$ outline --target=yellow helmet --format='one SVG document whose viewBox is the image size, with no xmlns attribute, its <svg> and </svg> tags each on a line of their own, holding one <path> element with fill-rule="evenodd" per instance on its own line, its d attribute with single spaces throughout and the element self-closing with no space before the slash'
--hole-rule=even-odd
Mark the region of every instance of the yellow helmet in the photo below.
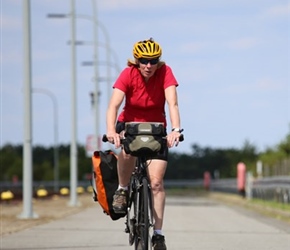
<svg viewBox="0 0 290 250">
<path fill-rule="evenodd" d="M 150 39 L 142 41 L 140 41 L 134 44 L 133 53 L 133 54 L 136 59 L 143 58 L 147 58 L 149 59 L 154 58 L 158 58 L 161 56 L 162 52 L 162 50 L 160 46 L 157 42 L 154 42 L 153 38 L 150 38 Z"/>
</svg>

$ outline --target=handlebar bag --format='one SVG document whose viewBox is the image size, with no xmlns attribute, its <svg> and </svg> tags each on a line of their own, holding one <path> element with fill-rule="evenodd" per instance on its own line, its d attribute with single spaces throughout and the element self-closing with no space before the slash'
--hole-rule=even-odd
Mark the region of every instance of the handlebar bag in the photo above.
<svg viewBox="0 0 290 250">
<path fill-rule="evenodd" d="M 125 132 L 124 149 L 126 153 L 135 156 L 153 156 L 164 151 L 166 145 L 166 141 L 163 137 L 166 135 L 165 130 L 163 123 L 153 122 L 130 122 L 125 124 Z"/>
</svg>

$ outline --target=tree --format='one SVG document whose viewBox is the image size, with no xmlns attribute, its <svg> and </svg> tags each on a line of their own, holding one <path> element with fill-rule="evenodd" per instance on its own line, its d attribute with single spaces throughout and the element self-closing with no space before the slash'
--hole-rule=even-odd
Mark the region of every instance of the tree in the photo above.
<svg viewBox="0 0 290 250">
<path fill-rule="evenodd" d="M 278 148 L 281 152 L 285 153 L 285 154 L 289 159 L 290 153 L 290 134 L 288 134 L 284 140 L 279 144 L 278 143 Z"/>
</svg>

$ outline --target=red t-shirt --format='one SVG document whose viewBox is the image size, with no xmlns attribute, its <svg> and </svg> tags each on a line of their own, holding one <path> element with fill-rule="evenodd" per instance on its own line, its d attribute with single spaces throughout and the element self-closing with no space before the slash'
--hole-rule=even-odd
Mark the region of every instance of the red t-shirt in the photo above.
<svg viewBox="0 0 290 250">
<path fill-rule="evenodd" d="M 124 107 L 118 118 L 118 121 L 123 122 L 163 122 L 166 127 L 165 104 L 165 89 L 171 85 L 179 86 L 174 76 L 170 67 L 164 64 L 159 68 L 156 71 L 153 76 L 149 78 L 148 82 L 145 81 L 138 68 L 134 66 L 126 67 L 121 73 L 119 77 L 116 81 L 113 87 L 118 89 L 124 92 L 126 98 Z"/>
</svg>

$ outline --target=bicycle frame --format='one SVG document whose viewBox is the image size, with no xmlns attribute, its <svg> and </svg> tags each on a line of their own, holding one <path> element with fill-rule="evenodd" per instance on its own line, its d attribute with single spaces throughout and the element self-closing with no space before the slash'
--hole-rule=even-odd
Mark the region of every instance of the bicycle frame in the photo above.
<svg viewBox="0 0 290 250">
<path fill-rule="evenodd" d="M 133 172 L 130 180 L 127 212 L 125 226 L 126 224 L 125 232 L 129 234 L 129 245 L 135 245 L 135 250 L 147 250 L 152 248 L 151 241 L 151 236 L 153 236 L 153 225 L 154 227 L 153 211 L 152 196 L 150 182 L 147 173 L 148 161 L 151 157 L 142 156 L 138 156 L 136 162 L 135 170 Z M 107 136 L 103 135 L 102 142 L 107 142 L 108 140 Z M 183 134 L 181 134 L 179 138 L 180 142 L 184 140 Z M 121 144 L 124 144 L 125 139 L 121 139 Z M 152 229 L 152 234 L 149 233 L 150 229 Z M 167 141 L 166 137 L 163 137 L 164 140 Z"/>
<path fill-rule="evenodd" d="M 151 238 L 153 231 L 153 226 L 154 224 L 153 217 L 151 188 L 147 173 L 147 166 L 148 166 L 146 157 L 137 157 L 135 170 L 132 174 L 130 182 L 129 190 L 128 209 L 125 223 L 126 227 L 125 231 L 129 234 L 129 245 L 135 245 L 135 249 L 145 249 L 143 250 L 151 249 Z M 150 235 L 150 229 L 152 229 L 152 233 Z"/>
</svg>

